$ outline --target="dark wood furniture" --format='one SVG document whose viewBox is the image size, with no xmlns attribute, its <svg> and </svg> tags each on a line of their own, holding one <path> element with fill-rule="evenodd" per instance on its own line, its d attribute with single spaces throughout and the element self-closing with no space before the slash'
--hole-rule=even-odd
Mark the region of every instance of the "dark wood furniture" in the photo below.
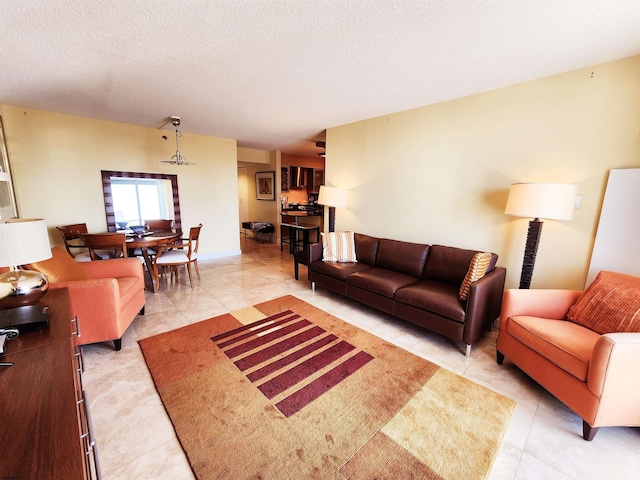
<svg viewBox="0 0 640 480">
<path fill-rule="evenodd" d="M 5 352 L 0 361 L 14 364 L 0 368 L 0 479 L 100 479 L 100 473 L 95 443 L 92 432 L 87 399 L 82 387 L 81 373 L 83 369 L 81 353 L 76 344 L 78 321 L 71 319 L 68 295 L 66 288 L 48 291 L 41 303 L 49 306 L 50 320 L 49 326 L 39 331 L 25 334 L 7 342 Z"/>
<path fill-rule="evenodd" d="M 285 243 L 289 245 L 289 253 L 293 254 L 300 249 L 305 249 L 310 243 L 309 237 L 311 232 L 313 232 L 315 237 L 314 241 L 319 243 L 320 231 L 320 226 L 311 226 L 283 223 L 282 222 L 280 236 L 281 242 L 281 251 L 283 251 L 283 246 Z"/>
<path fill-rule="evenodd" d="M 167 245 L 173 243 L 181 238 L 181 233 L 163 233 L 155 234 L 140 237 L 134 236 L 126 239 L 127 249 L 141 249 L 142 255 L 144 259 L 147 271 L 149 272 L 152 281 L 151 286 L 151 291 L 156 293 L 159 282 L 158 276 L 155 271 L 151 250 L 155 248 L 152 253 L 155 253 L 160 245 Z"/>
</svg>

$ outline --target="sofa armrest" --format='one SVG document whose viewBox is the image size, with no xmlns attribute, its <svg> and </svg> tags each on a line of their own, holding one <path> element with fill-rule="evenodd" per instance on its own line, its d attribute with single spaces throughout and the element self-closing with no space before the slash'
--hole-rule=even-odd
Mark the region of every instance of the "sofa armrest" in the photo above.
<svg viewBox="0 0 640 480">
<path fill-rule="evenodd" d="M 506 269 L 501 267 L 497 267 L 477 281 L 470 284 L 466 307 L 465 321 L 463 337 L 463 341 L 468 344 L 473 343 L 481 334 L 483 330 L 490 328 L 491 324 L 498 316 L 500 312 L 500 307 L 503 295 L 506 273 Z"/>
<path fill-rule="evenodd" d="M 583 292 L 576 290 L 542 289 L 507 289 L 504 295 L 500 317 L 500 330 L 506 329 L 507 319 L 512 316 L 521 315 L 531 316 L 559 320 L 565 319 L 570 307 L 575 304 Z"/>
<path fill-rule="evenodd" d="M 138 258 L 128 258 L 124 259 L 114 259 L 78 263 L 89 272 L 91 276 L 97 279 L 104 278 L 140 277 L 144 285 L 144 271 L 141 263 Z"/>
<path fill-rule="evenodd" d="M 637 406 L 640 402 L 640 378 L 637 374 L 637 369 L 640 364 L 640 332 L 625 332 L 623 333 L 611 333 L 603 335 L 595 344 L 589 366 L 587 385 L 594 395 L 601 397 L 607 396 L 609 400 L 622 399 L 625 404 Z"/>
<path fill-rule="evenodd" d="M 322 243 L 318 242 L 318 243 L 311 244 L 308 246 L 309 250 L 309 258 L 308 256 L 309 263 L 322 260 L 323 252 L 323 248 Z"/>
</svg>

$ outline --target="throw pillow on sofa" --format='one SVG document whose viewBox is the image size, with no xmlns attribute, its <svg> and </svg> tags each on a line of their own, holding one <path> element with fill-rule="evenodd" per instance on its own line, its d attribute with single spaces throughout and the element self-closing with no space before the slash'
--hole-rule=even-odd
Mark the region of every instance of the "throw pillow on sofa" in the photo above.
<svg viewBox="0 0 640 480">
<path fill-rule="evenodd" d="M 486 252 L 482 253 L 476 253 L 471 260 L 469 268 L 460 288 L 459 295 L 460 300 L 465 301 L 468 295 L 470 284 L 480 279 L 485 275 L 493 254 Z"/>
<path fill-rule="evenodd" d="M 355 249 L 354 232 L 331 232 L 329 233 L 321 233 L 323 249 L 323 256 L 322 260 L 326 262 L 357 262 Z"/>
<path fill-rule="evenodd" d="M 570 309 L 567 315 L 567 319 L 600 334 L 619 332 L 640 332 L 640 277 L 609 271 L 601 271 L 576 302 Z"/>
</svg>

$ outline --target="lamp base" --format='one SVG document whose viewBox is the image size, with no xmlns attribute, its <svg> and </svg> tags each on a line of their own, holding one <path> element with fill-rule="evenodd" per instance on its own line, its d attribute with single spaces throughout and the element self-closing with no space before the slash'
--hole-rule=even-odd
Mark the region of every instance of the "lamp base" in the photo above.
<svg viewBox="0 0 640 480">
<path fill-rule="evenodd" d="M 31 305 L 12 308 L 0 311 L 0 329 L 17 329 L 22 334 L 28 333 L 39 330 L 48 326 L 49 322 L 49 312 L 47 306 L 37 305 Z"/>
</svg>

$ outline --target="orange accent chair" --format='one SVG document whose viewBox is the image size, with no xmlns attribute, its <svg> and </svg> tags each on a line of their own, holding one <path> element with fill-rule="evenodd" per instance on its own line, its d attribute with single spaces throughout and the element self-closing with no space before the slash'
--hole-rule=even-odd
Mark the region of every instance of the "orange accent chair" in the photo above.
<svg viewBox="0 0 640 480">
<path fill-rule="evenodd" d="M 503 301 L 497 343 L 497 363 L 501 364 L 507 358 L 583 419 L 583 438 L 588 441 L 593 439 L 599 427 L 610 426 L 640 426 L 640 376 L 637 372 L 640 361 L 640 333 L 637 326 L 626 321 L 639 317 L 640 278 L 616 274 L 618 279 L 625 277 L 636 285 L 631 301 L 629 291 L 620 298 L 627 306 L 625 329 L 603 334 L 593 330 L 598 322 L 611 324 L 614 316 L 611 309 L 620 307 L 620 302 L 611 298 L 612 292 L 622 290 L 600 283 L 600 295 L 592 289 L 603 271 L 585 292 L 572 290 L 506 290 Z M 582 308 L 583 318 L 601 317 L 592 326 L 581 324 L 575 313 L 578 307 Z"/>
<path fill-rule="evenodd" d="M 144 271 L 139 260 L 135 258 L 127 258 L 77 263 L 62 247 L 56 246 L 52 248 L 52 259 L 28 265 L 29 269 L 38 271 L 47 277 L 50 289 L 67 288 L 69 293 L 72 316 L 78 318 L 79 328 L 78 343 L 82 345 L 108 341 L 113 341 L 115 350 L 120 350 L 122 345 L 122 336 L 138 314 L 144 315 L 145 297 Z"/>
</svg>

